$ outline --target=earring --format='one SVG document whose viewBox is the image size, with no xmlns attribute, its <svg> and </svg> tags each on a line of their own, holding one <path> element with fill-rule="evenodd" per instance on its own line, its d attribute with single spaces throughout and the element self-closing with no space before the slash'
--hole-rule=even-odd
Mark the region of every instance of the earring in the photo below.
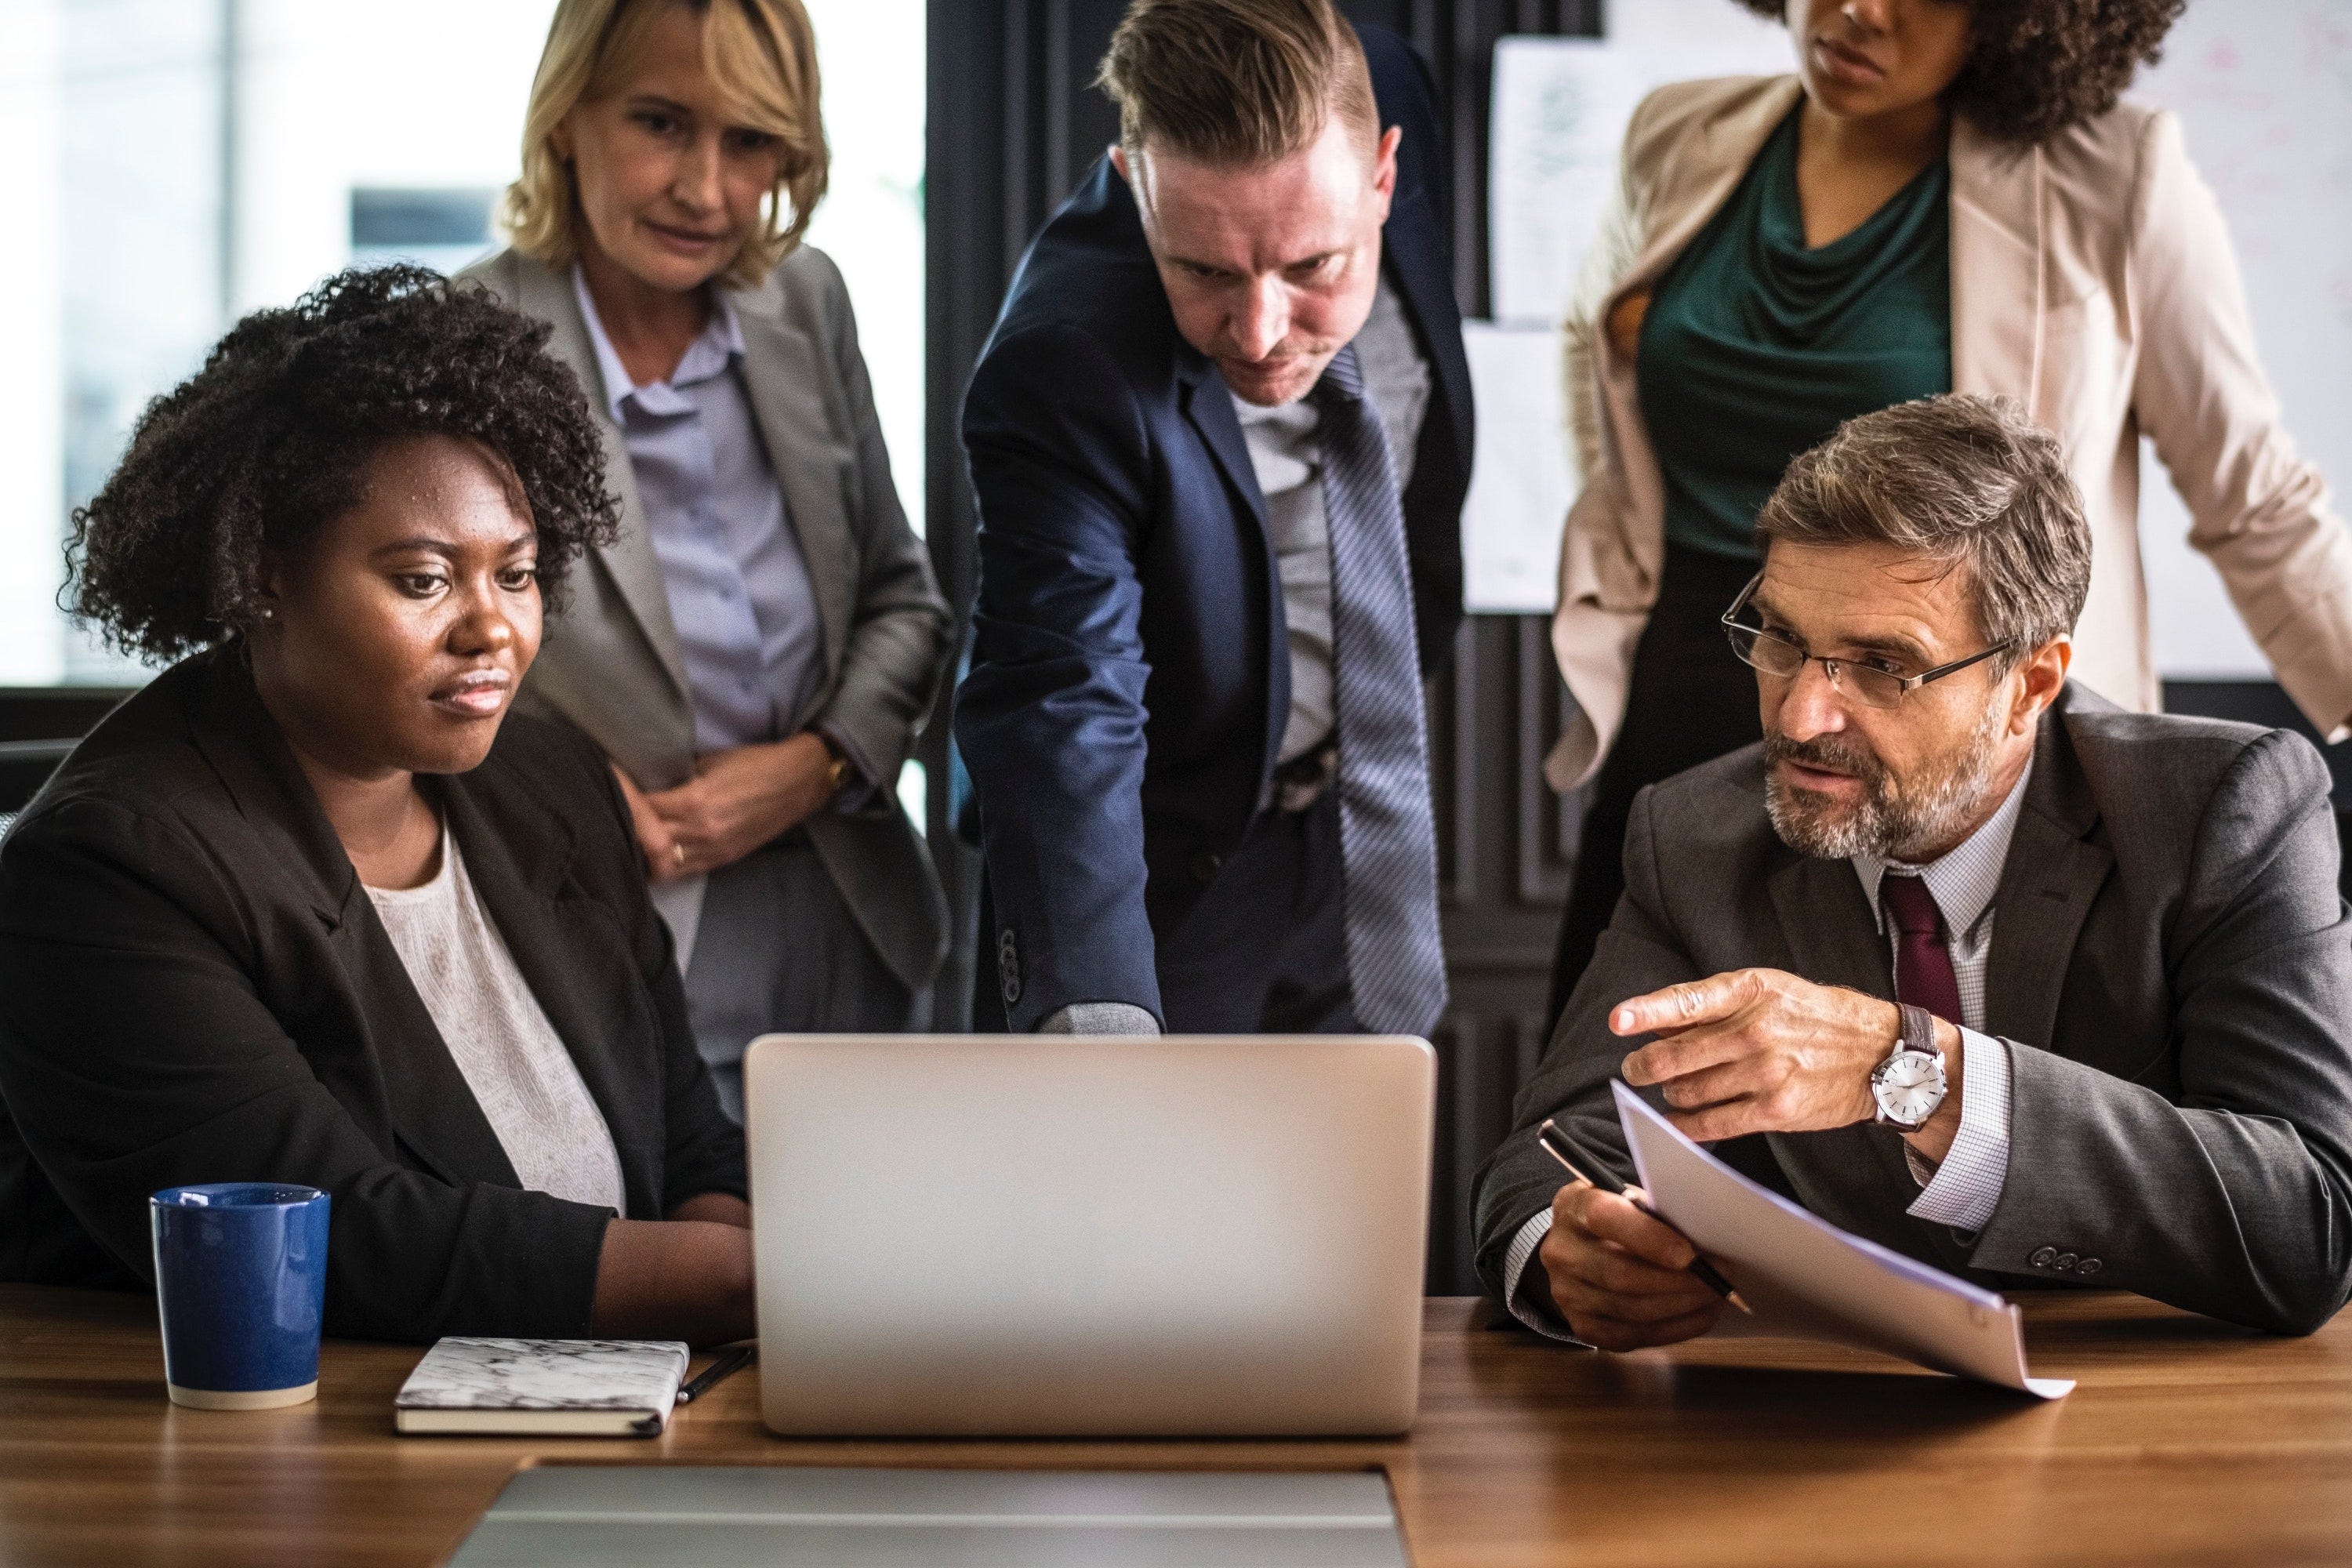
<svg viewBox="0 0 2352 1568">
<path fill-rule="evenodd" d="M 265 605 L 258 610 L 258 618 L 265 623 L 275 619 L 275 612 L 274 608 Z"/>
</svg>

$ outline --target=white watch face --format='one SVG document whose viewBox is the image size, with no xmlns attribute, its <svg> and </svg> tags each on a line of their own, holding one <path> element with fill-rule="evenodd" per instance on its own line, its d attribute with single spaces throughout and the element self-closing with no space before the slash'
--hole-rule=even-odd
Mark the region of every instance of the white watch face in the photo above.
<svg viewBox="0 0 2352 1568">
<path fill-rule="evenodd" d="M 1927 1119 L 1940 1104 L 1947 1090 L 1944 1067 L 1938 1057 L 1916 1051 L 1901 1051 L 1887 1058 L 1873 1075 L 1873 1089 L 1878 1103 L 1888 1119 L 1915 1127 Z"/>
</svg>

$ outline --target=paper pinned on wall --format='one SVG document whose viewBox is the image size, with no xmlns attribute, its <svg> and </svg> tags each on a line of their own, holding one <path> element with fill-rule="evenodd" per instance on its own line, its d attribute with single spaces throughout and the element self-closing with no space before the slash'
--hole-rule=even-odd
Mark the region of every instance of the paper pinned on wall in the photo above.
<svg viewBox="0 0 2352 1568">
<path fill-rule="evenodd" d="M 1559 321 L 1575 268 L 1589 247 L 1618 177 L 1622 132 L 1646 84 L 1632 58 L 1601 39 L 1513 37 L 1500 39 L 1495 56 L 1490 139 L 1490 281 L 1493 316 L 1497 321 L 1547 324 Z"/>
<path fill-rule="evenodd" d="M 1559 334 L 1548 325 L 1512 326 L 1475 321 L 1464 322 L 1464 341 L 1478 416 L 1478 438 L 1462 522 L 1465 608 L 1473 614 L 1549 614 L 1556 601 L 1558 555 L 1563 521 L 1577 487 L 1564 407 Z"/>
<path fill-rule="evenodd" d="M 1606 31 L 1612 45 L 1646 61 L 1645 73 L 1652 85 L 1733 75 L 1785 74 L 1795 69 L 1795 51 L 1785 26 L 1729 0 L 1612 0 L 1606 7 Z"/>
<path fill-rule="evenodd" d="M 1606 39 L 1513 36 L 1499 39 L 1495 55 L 1490 132 L 1490 279 L 1493 318 L 1507 322 L 1556 322 L 1618 180 L 1625 129 L 1645 93 L 1668 82 L 1728 75 L 1785 73 L 1793 68 L 1786 30 L 1725 0 L 1612 0 Z"/>
</svg>

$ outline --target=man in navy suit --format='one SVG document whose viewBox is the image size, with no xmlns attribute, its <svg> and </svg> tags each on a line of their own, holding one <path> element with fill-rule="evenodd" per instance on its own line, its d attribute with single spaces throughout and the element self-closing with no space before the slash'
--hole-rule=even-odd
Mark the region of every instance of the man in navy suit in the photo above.
<svg viewBox="0 0 2352 1568">
<path fill-rule="evenodd" d="M 1444 1004 L 1423 679 L 1446 658 L 1462 615 L 1459 513 L 1469 474 L 1473 414 L 1444 233 L 1444 162 L 1427 69 L 1402 38 L 1341 20 L 1327 0 L 1133 0 L 1099 77 L 1121 109 L 1121 139 L 1045 227 L 1023 261 L 968 394 L 962 427 L 982 520 L 973 662 L 958 695 L 955 731 L 975 789 L 986 859 L 982 1027 L 1000 997 L 1006 1027 L 1103 1033 L 1371 1030 L 1427 1033 Z"/>
</svg>

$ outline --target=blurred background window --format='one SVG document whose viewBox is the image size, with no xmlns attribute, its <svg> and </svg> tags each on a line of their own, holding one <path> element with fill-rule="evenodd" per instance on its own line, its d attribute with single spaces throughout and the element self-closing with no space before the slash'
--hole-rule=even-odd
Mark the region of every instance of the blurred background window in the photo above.
<svg viewBox="0 0 2352 1568">
<path fill-rule="evenodd" d="M 68 515 L 101 485 L 146 403 L 196 368 L 209 344 L 247 310 L 287 302 L 346 265 L 406 259 L 453 271 L 496 246 L 490 211 L 517 168 L 522 112 L 552 7 L 551 0 L 0 0 L 0 144 L 9 147 L 14 241 L 0 247 L 0 293 L 13 319 L 0 384 L 0 687 L 134 683 L 146 673 L 100 647 L 57 608 Z M 834 178 L 808 239 L 834 256 L 848 279 L 898 488 L 918 529 L 922 518 L 924 13 L 920 0 L 805 0 L 817 33 Z"/>
</svg>

